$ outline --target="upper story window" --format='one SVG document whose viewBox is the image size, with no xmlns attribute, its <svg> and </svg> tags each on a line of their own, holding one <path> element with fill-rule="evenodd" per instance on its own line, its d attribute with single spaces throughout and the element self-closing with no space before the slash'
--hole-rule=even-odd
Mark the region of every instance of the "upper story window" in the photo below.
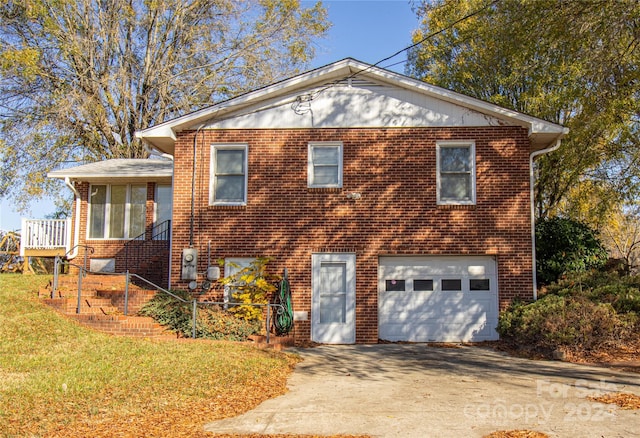
<svg viewBox="0 0 640 438">
<path fill-rule="evenodd" d="M 475 204 L 476 200 L 475 175 L 475 143 L 471 141 L 459 142 L 443 141 L 437 143 L 437 198 L 438 204 Z"/>
<path fill-rule="evenodd" d="M 212 205 L 246 205 L 247 201 L 247 165 L 248 145 L 244 144 L 220 144 L 211 146 L 211 169 L 209 204 Z"/>
<path fill-rule="evenodd" d="M 146 184 L 133 185 L 91 185 L 89 201 L 90 205 L 89 212 L 88 239 L 129 239 L 137 237 L 145 232 L 147 188 Z"/>
<path fill-rule="evenodd" d="M 319 142 L 309 144 L 308 153 L 308 187 L 313 188 L 342 188 L 342 170 L 343 145 L 339 142 Z"/>
</svg>

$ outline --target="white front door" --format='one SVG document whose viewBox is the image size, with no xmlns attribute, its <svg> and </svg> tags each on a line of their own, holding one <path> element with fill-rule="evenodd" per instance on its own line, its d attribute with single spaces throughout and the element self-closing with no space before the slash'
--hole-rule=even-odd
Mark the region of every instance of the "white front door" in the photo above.
<svg viewBox="0 0 640 438">
<path fill-rule="evenodd" d="M 351 344 L 355 342 L 355 254 L 341 253 L 312 254 L 312 340 L 319 343 L 336 344 Z"/>
</svg>

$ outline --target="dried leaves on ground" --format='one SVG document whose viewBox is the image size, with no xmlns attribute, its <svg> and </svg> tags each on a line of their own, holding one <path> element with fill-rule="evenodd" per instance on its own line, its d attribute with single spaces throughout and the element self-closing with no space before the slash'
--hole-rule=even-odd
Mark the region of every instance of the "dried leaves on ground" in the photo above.
<svg viewBox="0 0 640 438">
<path fill-rule="evenodd" d="M 609 404 L 614 404 L 625 410 L 635 410 L 640 409 L 640 397 L 634 394 L 626 393 L 609 393 L 604 395 L 596 396 L 592 396 L 586 397 L 591 400 L 602 403 Z"/>
<path fill-rule="evenodd" d="M 371 438 L 367 435 L 334 435 L 330 436 L 322 435 L 301 435 L 279 434 L 270 434 L 266 435 L 260 434 L 215 434 L 207 436 L 210 438 Z"/>
<path fill-rule="evenodd" d="M 525 430 L 513 430 L 509 431 L 497 431 L 483 437 L 484 438 L 549 438 L 548 435 L 540 432 Z"/>
</svg>

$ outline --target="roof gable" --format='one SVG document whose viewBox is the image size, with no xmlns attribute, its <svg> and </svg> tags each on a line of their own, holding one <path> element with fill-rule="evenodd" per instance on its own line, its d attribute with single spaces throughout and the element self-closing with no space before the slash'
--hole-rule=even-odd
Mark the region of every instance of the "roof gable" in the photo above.
<svg viewBox="0 0 640 438">
<path fill-rule="evenodd" d="M 528 130 L 533 150 L 543 149 L 553 144 L 567 133 L 568 128 L 454 92 L 402 75 L 351 59 L 346 59 L 237 97 L 138 132 L 137 136 L 160 151 L 172 154 L 177 134 L 182 130 L 198 129 L 288 128 L 419 127 L 496 126 L 500 125 L 521 126 Z"/>
</svg>

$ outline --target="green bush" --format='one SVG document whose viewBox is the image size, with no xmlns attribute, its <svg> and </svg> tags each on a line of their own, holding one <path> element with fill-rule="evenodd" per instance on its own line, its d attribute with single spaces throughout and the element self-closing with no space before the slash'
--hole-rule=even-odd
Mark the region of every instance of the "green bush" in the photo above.
<svg viewBox="0 0 640 438">
<path fill-rule="evenodd" d="M 574 296 L 581 295 L 593 302 L 611 304 L 617 313 L 627 313 L 631 312 L 640 313 L 640 277 L 622 276 L 616 273 L 594 272 L 579 274 L 571 274 L 555 283 L 548 286 L 547 293 L 563 296 Z"/>
<path fill-rule="evenodd" d="M 179 334 L 184 334 L 191 333 L 192 321 L 192 310 L 190 302 L 193 298 L 188 291 L 175 290 L 170 292 L 188 302 L 184 303 L 168 294 L 162 293 L 157 293 L 149 302 L 144 305 L 139 314 L 153 318 L 160 324 L 169 328 Z"/>
<path fill-rule="evenodd" d="M 501 312 L 497 329 L 503 340 L 516 344 L 519 348 L 549 355 L 555 350 L 595 350 L 605 347 L 640 341 L 640 277 L 621 276 L 617 273 L 593 271 L 588 273 L 575 273 L 566 275 L 560 280 L 548 286 L 539 300 L 533 303 L 516 302 L 506 311 Z"/>
<path fill-rule="evenodd" d="M 557 280 L 566 273 L 585 272 L 603 267 L 608 259 L 608 255 L 596 231 L 581 223 L 567 218 L 555 217 L 540 220 L 536 225 L 536 244 L 537 276 L 539 285 L 547 285 Z"/>
<path fill-rule="evenodd" d="M 515 303 L 507 310 L 501 313 L 497 330 L 504 340 L 510 341 L 524 348 L 548 355 L 558 348 L 577 351 L 594 350 L 607 345 L 614 345 L 629 337 L 633 331 L 636 321 L 635 314 L 619 316 L 610 303 L 595 303 L 582 295 L 566 296 L 550 294 L 533 303 Z"/>
<path fill-rule="evenodd" d="M 239 318 L 216 306 L 208 305 L 200 305 L 197 310 L 196 327 L 196 337 L 220 340 L 245 341 L 251 335 L 259 332 L 262 327 L 261 321 L 249 321 Z M 161 324 L 168 327 L 179 335 L 185 337 L 191 337 L 193 329 L 192 318 L 192 297 L 188 291 L 172 291 L 172 293 L 186 301 L 185 303 L 167 294 L 159 293 L 141 309 L 140 314 L 152 317 Z"/>
</svg>

